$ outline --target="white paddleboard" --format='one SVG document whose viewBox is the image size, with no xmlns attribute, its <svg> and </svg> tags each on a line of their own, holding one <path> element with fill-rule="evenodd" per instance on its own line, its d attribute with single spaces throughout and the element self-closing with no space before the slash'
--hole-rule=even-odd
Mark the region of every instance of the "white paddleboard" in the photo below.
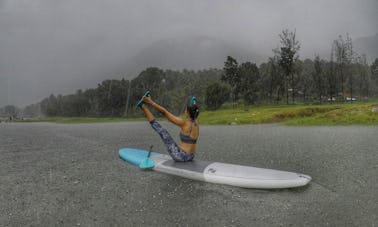
<svg viewBox="0 0 378 227">
<path fill-rule="evenodd" d="M 165 173 L 196 180 L 213 183 L 229 185 L 246 188 L 259 188 L 264 189 L 287 188 L 298 187 L 306 185 L 311 181 L 311 177 L 307 175 L 298 173 L 284 171 L 232 164 L 195 160 L 188 162 L 176 162 L 168 155 L 152 152 L 150 157 L 154 162 L 154 166 L 152 170 Z M 148 157 L 148 151 L 130 148 L 124 148 L 119 150 L 119 156 L 124 160 L 135 165 L 139 165 L 141 161 Z"/>
</svg>

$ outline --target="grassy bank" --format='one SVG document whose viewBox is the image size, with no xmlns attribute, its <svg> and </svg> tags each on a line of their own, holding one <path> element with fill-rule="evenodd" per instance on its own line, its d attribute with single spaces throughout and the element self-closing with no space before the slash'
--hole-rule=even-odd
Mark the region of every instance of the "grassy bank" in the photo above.
<svg viewBox="0 0 378 227">
<path fill-rule="evenodd" d="M 371 103 L 367 104 L 352 104 L 318 105 L 293 105 L 271 106 L 251 106 L 247 108 L 228 109 L 218 110 L 213 112 L 209 111 L 200 113 L 201 124 L 213 125 L 220 124 L 249 124 L 272 123 L 280 123 L 288 125 L 370 125 L 378 125 L 378 103 Z"/>
<path fill-rule="evenodd" d="M 378 103 L 365 103 L 363 104 L 338 104 L 316 105 L 301 105 L 259 106 L 239 107 L 234 109 L 230 108 L 226 108 L 215 111 L 203 111 L 200 115 L 200 122 L 204 125 L 227 125 L 252 124 L 277 123 L 289 125 L 302 125 L 306 126 L 317 125 L 378 125 Z M 39 119 L 32 119 L 22 120 L 22 122 L 43 122 L 66 123 L 85 123 L 114 122 L 137 121 L 146 121 L 143 118 L 62 118 L 43 118 Z"/>
</svg>

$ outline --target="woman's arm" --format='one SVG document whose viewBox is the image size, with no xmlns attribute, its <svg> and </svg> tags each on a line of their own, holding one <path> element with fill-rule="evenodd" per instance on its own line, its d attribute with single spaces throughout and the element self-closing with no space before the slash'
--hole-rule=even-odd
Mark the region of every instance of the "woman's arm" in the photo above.
<svg viewBox="0 0 378 227">
<path fill-rule="evenodd" d="M 163 107 L 153 101 L 152 101 L 151 97 L 144 97 L 143 100 L 146 103 L 148 103 L 157 110 L 161 113 L 171 122 L 181 127 L 182 126 L 186 123 L 185 122 L 183 119 L 176 116 L 171 113 Z"/>
</svg>

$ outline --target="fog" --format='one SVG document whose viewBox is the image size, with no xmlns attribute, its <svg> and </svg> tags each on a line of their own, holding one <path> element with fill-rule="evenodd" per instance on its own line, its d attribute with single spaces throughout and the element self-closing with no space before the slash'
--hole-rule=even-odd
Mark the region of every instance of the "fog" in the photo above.
<svg viewBox="0 0 378 227">
<path fill-rule="evenodd" d="M 198 57 L 187 54 L 183 59 L 191 64 L 182 64 L 158 53 L 153 53 L 159 61 L 144 61 L 143 56 L 149 55 L 150 48 L 162 43 L 169 43 L 172 50 L 181 45 L 180 52 L 186 52 L 185 47 L 192 48 L 188 53 L 194 53 L 203 46 L 195 44 L 199 37 L 205 37 L 208 43 L 215 42 L 240 48 L 250 53 L 256 63 L 261 63 L 274 53 L 271 51 L 279 45 L 279 33 L 284 29 L 296 30 L 301 46 L 300 58 L 313 58 L 316 53 L 326 58 L 329 54 L 332 41 L 340 35 L 350 34 L 353 39 L 372 36 L 378 33 L 378 0 L 321 0 L 317 1 L 303 0 L 269 0 L 265 1 L 249 0 L 242 1 L 186 0 L 137 0 L 133 1 L 121 0 L 32 0 L 0 0 L 0 107 L 8 104 L 22 106 L 38 102 L 51 94 L 68 94 L 80 89 L 95 87 L 104 79 L 123 77 L 127 79 L 137 76 L 141 69 L 150 66 L 177 69 L 200 69 L 207 66 L 221 68 L 226 56 L 218 56 L 212 59 L 202 59 L 200 64 L 189 59 Z M 187 44 L 190 39 L 194 40 L 194 45 Z M 232 54 L 229 48 L 223 53 Z"/>
</svg>

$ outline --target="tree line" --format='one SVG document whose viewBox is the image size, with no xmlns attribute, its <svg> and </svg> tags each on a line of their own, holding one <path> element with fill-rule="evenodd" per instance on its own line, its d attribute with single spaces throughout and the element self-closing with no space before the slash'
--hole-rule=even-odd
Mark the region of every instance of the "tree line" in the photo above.
<svg viewBox="0 0 378 227">
<path fill-rule="evenodd" d="M 123 79 L 119 80 L 106 80 L 101 83 L 94 89 L 90 89 L 83 91 L 79 90 L 74 94 L 62 96 L 62 95 L 55 96 L 51 95 L 40 102 L 41 112 L 47 116 L 61 116 L 74 117 L 72 116 L 84 117 L 88 116 L 93 117 L 129 117 L 138 116 L 142 113 L 136 109 L 136 105 L 146 90 L 150 90 L 153 97 L 156 101 L 176 113 L 182 112 L 187 99 L 192 95 L 197 96 L 198 100 L 205 100 L 205 91 L 207 86 L 215 81 L 219 81 L 223 71 L 219 69 L 212 69 L 197 71 L 193 71 L 185 70 L 181 71 L 163 70 L 155 67 L 151 67 L 144 70 L 135 78 L 131 80 L 127 80 Z"/>
<path fill-rule="evenodd" d="M 354 52 L 352 40 L 347 33 L 346 37 L 340 36 L 334 40 L 331 48 L 329 61 L 316 56 L 312 59 L 300 60 L 298 53 L 301 47 L 300 43 L 297 39 L 295 31 L 284 30 L 279 34 L 280 40 L 280 46 L 273 50 L 273 56 L 259 66 L 251 62 L 240 63 L 233 56 L 227 56 L 223 69 L 211 69 L 195 71 L 191 70 L 176 71 L 172 70 L 163 70 L 155 67 L 151 67 L 144 70 L 135 78 L 130 80 L 104 80 L 95 88 L 84 90 L 78 90 L 75 94 L 65 95 L 51 95 L 40 102 L 29 106 L 21 110 L 13 106 L 0 107 L 0 116 L 9 115 L 14 117 L 18 115 L 29 117 L 35 116 L 41 113 L 45 116 L 90 117 L 133 117 L 142 114 L 135 107 L 145 90 L 150 90 L 155 100 L 175 113 L 179 113 L 183 111 L 187 99 L 192 95 L 196 96 L 203 109 L 216 110 L 227 102 L 234 106 L 239 104 L 252 105 L 258 103 L 283 104 L 305 103 L 312 104 L 319 104 L 331 102 L 361 101 L 370 99 L 378 96 L 378 58 L 369 66 L 365 56 Z"/>
<path fill-rule="evenodd" d="M 273 50 L 274 56 L 269 58 L 268 62 L 262 64 L 258 67 L 254 64 L 249 62 L 238 64 L 237 60 L 229 56 L 224 65 L 224 73 L 221 81 L 227 82 L 231 87 L 231 93 L 234 104 L 241 99 L 245 104 L 264 103 L 280 103 L 285 102 L 286 104 L 299 102 L 308 103 L 343 102 L 357 100 L 366 100 L 377 95 L 378 79 L 378 58 L 370 67 L 368 64 L 364 55 L 360 55 L 353 51 L 352 41 L 348 34 L 344 39 L 341 35 L 333 42 L 330 56 L 330 60 L 324 60 L 317 56 L 313 59 L 300 60 L 298 53 L 300 48 L 300 44 L 296 37 L 295 31 L 284 30 L 280 35 L 281 45 L 279 48 Z"/>
</svg>

